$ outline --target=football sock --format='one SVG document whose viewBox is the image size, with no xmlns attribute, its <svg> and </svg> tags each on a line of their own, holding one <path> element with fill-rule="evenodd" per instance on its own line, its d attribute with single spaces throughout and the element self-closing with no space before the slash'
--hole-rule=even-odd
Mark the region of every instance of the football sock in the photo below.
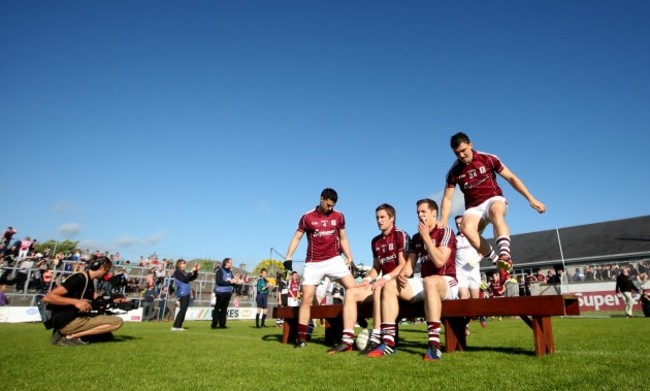
<svg viewBox="0 0 650 391">
<path fill-rule="evenodd" d="M 347 330 L 343 330 L 341 341 L 343 343 L 347 345 L 352 346 L 354 343 L 354 330 L 345 329 Z"/>
<path fill-rule="evenodd" d="M 308 325 L 300 324 L 299 322 L 298 327 L 298 339 L 302 341 L 306 341 L 308 332 Z"/>
<path fill-rule="evenodd" d="M 380 344 L 381 342 L 381 329 L 373 329 L 372 332 L 370 339 L 370 341 L 376 343 L 376 344 Z"/>
<path fill-rule="evenodd" d="M 440 339 L 441 325 L 440 321 L 427 321 L 428 340 L 429 344 L 438 347 L 440 346 Z"/>
<path fill-rule="evenodd" d="M 490 247 L 490 250 L 487 254 L 483 254 L 483 257 L 489 259 L 492 263 L 496 263 L 498 259 L 498 256 L 496 252 Z"/>
<path fill-rule="evenodd" d="M 382 328 L 383 338 L 382 336 L 383 341 L 387 346 L 391 346 L 391 347 L 395 346 L 396 324 L 397 323 L 390 323 L 386 322 L 388 323 L 382 323 L 381 328 Z"/>
<path fill-rule="evenodd" d="M 510 246 L 511 242 L 509 236 L 502 236 L 496 239 L 496 243 L 499 249 L 499 256 L 507 259 L 511 259 L 510 250 Z"/>
</svg>

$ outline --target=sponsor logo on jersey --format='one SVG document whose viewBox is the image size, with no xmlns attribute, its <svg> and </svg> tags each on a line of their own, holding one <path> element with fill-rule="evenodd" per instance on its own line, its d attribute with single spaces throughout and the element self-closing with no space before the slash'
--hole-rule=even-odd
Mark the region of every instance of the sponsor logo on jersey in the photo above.
<svg viewBox="0 0 650 391">
<path fill-rule="evenodd" d="M 313 237 L 330 236 L 336 233 L 336 230 L 326 230 L 322 231 L 316 230 L 313 235 Z"/>
</svg>

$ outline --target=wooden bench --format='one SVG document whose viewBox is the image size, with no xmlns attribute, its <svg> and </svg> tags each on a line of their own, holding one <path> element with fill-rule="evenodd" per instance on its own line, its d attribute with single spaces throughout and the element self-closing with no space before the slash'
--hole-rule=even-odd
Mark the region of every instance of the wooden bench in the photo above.
<svg viewBox="0 0 650 391">
<path fill-rule="evenodd" d="M 519 316 L 533 331 L 536 357 L 555 352 L 551 316 L 580 315 L 578 298 L 570 295 L 545 295 L 488 299 L 475 299 L 444 301 L 442 308 L 442 322 L 445 328 L 445 348 L 446 352 L 464 351 L 467 346 L 465 327 L 471 318 L 482 316 Z M 326 331 L 326 340 L 337 341 L 341 336 L 343 305 L 332 305 L 312 306 L 311 315 L 312 319 L 327 319 L 329 327 Z M 273 318 L 285 318 L 283 329 L 282 343 L 288 343 L 291 337 L 295 339 L 299 307 L 280 307 L 273 310 Z M 414 303 L 400 301 L 400 307 L 398 319 L 424 317 L 424 302 Z M 358 307 L 358 314 L 360 318 L 372 318 L 372 303 L 360 303 Z"/>
</svg>

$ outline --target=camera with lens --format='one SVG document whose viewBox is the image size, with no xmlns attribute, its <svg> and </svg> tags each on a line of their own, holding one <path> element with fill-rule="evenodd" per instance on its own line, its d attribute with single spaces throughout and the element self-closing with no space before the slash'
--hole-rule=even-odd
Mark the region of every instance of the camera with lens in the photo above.
<svg viewBox="0 0 650 391">
<path fill-rule="evenodd" d="M 92 312 L 98 314 L 109 314 L 111 315 L 120 314 L 139 308 L 139 300 L 135 299 L 127 300 L 125 295 L 122 292 L 127 283 L 126 277 L 122 274 L 117 274 L 108 280 L 104 286 L 104 290 L 92 303 Z"/>
</svg>

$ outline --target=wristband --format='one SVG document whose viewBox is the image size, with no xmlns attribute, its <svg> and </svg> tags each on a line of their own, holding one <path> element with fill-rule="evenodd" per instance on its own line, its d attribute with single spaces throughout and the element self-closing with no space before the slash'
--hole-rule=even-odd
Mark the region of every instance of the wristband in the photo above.
<svg viewBox="0 0 650 391">
<path fill-rule="evenodd" d="M 392 278 L 393 277 L 389 274 L 387 274 L 383 276 L 383 279 L 387 280 L 385 281 L 390 281 Z"/>
</svg>

